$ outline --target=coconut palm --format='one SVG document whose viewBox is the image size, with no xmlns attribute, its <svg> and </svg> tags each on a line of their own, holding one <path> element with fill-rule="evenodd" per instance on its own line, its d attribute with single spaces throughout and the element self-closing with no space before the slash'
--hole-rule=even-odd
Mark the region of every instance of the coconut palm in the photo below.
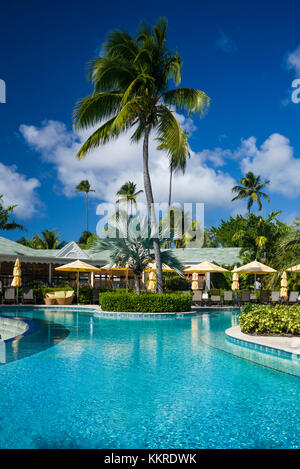
<svg viewBox="0 0 300 469">
<path fill-rule="evenodd" d="M 109 228 L 114 233 L 119 232 L 117 237 L 110 236 L 104 239 L 98 239 L 92 244 L 91 251 L 96 252 L 107 250 L 110 252 L 110 264 L 107 270 L 115 264 L 120 267 L 126 266 L 132 270 L 134 275 L 135 293 L 140 294 L 140 277 L 143 271 L 149 263 L 155 261 L 155 255 L 153 251 L 154 240 L 159 238 L 163 241 L 164 231 L 157 233 L 149 233 L 149 224 L 147 218 L 142 218 L 134 219 L 120 214 L 119 218 L 111 219 Z M 183 276 L 181 264 L 171 251 L 163 251 L 161 254 L 161 261 L 176 271 L 179 275 Z"/>
<path fill-rule="evenodd" d="M 75 192 L 84 192 L 86 195 L 86 230 L 88 233 L 88 196 L 89 192 L 96 192 L 93 188 L 92 190 L 88 180 L 82 180 L 76 187 Z"/>
<path fill-rule="evenodd" d="M 57 230 L 43 230 L 41 233 L 41 237 L 39 234 L 35 234 L 27 240 L 24 236 L 17 241 L 18 243 L 34 249 L 50 249 L 48 250 L 56 249 L 60 249 L 66 244 L 64 241 L 60 242 L 60 233 L 57 233 Z"/>
<path fill-rule="evenodd" d="M 136 199 L 139 194 L 143 192 L 143 190 L 136 191 L 136 184 L 133 182 L 129 181 L 124 184 L 121 187 L 117 194 L 119 197 L 116 202 L 117 203 L 118 203 L 122 202 L 126 204 L 130 203 L 130 214 L 132 217 L 132 211 L 133 205 L 136 209 L 137 205 Z"/>
<path fill-rule="evenodd" d="M 186 140 L 184 131 L 180 126 L 172 110 L 203 113 L 209 103 L 209 98 L 205 93 L 199 90 L 188 88 L 180 88 L 169 90 L 169 83 L 171 78 L 178 85 L 181 79 L 181 71 L 182 61 L 177 53 L 172 53 L 167 49 L 166 42 L 167 21 L 160 18 L 153 28 L 145 25 L 141 26 L 136 37 L 132 37 L 127 33 L 119 30 L 111 32 L 104 46 L 104 55 L 93 60 L 89 67 L 89 76 L 95 86 L 93 94 L 79 101 L 74 113 L 74 123 L 77 128 L 88 128 L 97 124 L 101 125 L 90 135 L 76 155 L 81 159 L 92 149 L 104 144 L 117 137 L 124 132 L 133 129 L 131 139 L 134 143 L 143 140 L 143 164 L 144 186 L 148 210 L 152 225 L 156 226 L 156 218 L 153 204 L 154 200 L 149 170 L 149 138 L 151 131 L 155 130 L 157 137 L 163 140 L 172 154 L 179 154 L 186 149 Z M 157 269 L 157 278 L 158 292 L 163 292 L 163 285 L 159 239 L 153 239 L 153 245 Z"/>
<path fill-rule="evenodd" d="M 5 231 L 10 231 L 16 229 L 26 230 L 24 226 L 15 222 L 16 221 L 11 221 L 11 215 L 16 207 L 18 206 L 16 205 L 12 205 L 5 208 L 4 207 L 2 201 L 3 195 L 0 195 L 0 230 Z"/>
<path fill-rule="evenodd" d="M 260 190 L 270 183 L 270 181 L 266 180 L 262 183 L 260 176 L 255 176 L 253 172 L 249 172 L 245 175 L 246 176 L 237 181 L 242 185 L 237 185 L 232 188 L 233 193 L 238 195 L 231 200 L 233 201 L 243 199 L 249 199 L 248 201 L 247 208 L 249 213 L 254 202 L 258 203 L 259 211 L 263 210 L 262 209 L 262 203 L 261 198 L 263 198 L 269 202 L 270 202 L 269 196 L 265 193 Z"/>
</svg>

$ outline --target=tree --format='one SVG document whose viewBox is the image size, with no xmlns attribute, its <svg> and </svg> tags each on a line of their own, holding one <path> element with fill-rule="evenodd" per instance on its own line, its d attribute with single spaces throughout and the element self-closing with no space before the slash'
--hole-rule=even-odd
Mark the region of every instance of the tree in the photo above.
<svg viewBox="0 0 300 469">
<path fill-rule="evenodd" d="M 149 263 L 155 261 L 155 257 L 153 250 L 154 239 L 157 239 L 160 235 L 161 242 L 165 232 L 157 233 L 149 233 L 149 224 L 147 218 L 142 218 L 134 219 L 131 217 L 127 218 L 127 214 L 124 216 L 120 215 L 118 219 L 115 218 L 110 220 L 109 229 L 118 234 L 116 237 L 110 236 L 105 239 L 99 239 L 94 242 L 91 249 L 95 252 L 106 250 L 110 251 L 110 267 L 115 264 L 121 267 L 128 267 L 133 271 L 134 275 L 135 293 L 140 294 L 140 277 L 143 271 Z M 161 261 L 176 271 L 179 275 L 183 276 L 181 264 L 171 251 L 165 251 L 161 253 Z"/>
<path fill-rule="evenodd" d="M 203 113 L 209 104 L 209 98 L 205 93 L 199 90 L 188 88 L 180 88 L 169 90 L 169 83 L 171 78 L 177 86 L 181 80 L 181 71 L 182 61 L 177 53 L 171 53 L 166 45 L 167 20 L 159 19 L 153 29 L 146 25 L 141 26 L 136 37 L 132 37 L 127 33 L 119 30 L 111 32 L 104 46 L 104 55 L 93 60 L 89 67 L 89 76 L 95 86 L 93 94 L 79 101 L 74 113 L 74 122 L 76 127 L 85 129 L 100 123 L 99 127 L 93 132 L 80 149 L 77 155 L 81 159 L 92 149 L 104 144 L 117 137 L 124 132 L 133 129 L 131 139 L 134 143 L 143 140 L 143 164 L 144 186 L 149 214 L 152 225 L 156 226 L 156 218 L 153 204 L 154 200 L 149 170 L 149 138 L 151 131 L 156 130 L 157 136 L 161 139 L 172 154 L 179 155 L 186 152 L 186 140 L 184 131 L 180 126 L 172 110 Z M 157 268 L 157 278 L 158 292 L 163 293 L 163 281 L 159 238 L 152 240 Z"/>
<path fill-rule="evenodd" d="M 136 191 L 136 184 L 133 182 L 129 181 L 127 182 L 121 186 L 120 190 L 117 192 L 117 196 L 119 196 L 119 199 L 115 202 L 118 203 L 123 202 L 127 205 L 129 202 L 130 204 L 130 214 L 132 217 L 132 209 L 134 205 L 135 209 L 137 207 L 136 196 L 143 192 L 143 190 Z"/>
<path fill-rule="evenodd" d="M 60 242 L 60 233 L 57 233 L 57 230 L 44 230 L 41 232 L 42 236 L 38 234 L 33 235 L 28 241 L 25 237 L 23 237 L 17 241 L 18 243 L 34 249 L 50 249 L 48 250 L 56 249 L 60 249 L 66 244 L 64 241 Z"/>
<path fill-rule="evenodd" d="M 0 230 L 5 231 L 10 231 L 15 229 L 26 230 L 24 226 L 15 222 L 11 220 L 11 215 L 16 207 L 18 206 L 16 205 L 12 205 L 5 208 L 4 209 L 2 198 L 3 200 L 3 195 L 0 195 Z"/>
<path fill-rule="evenodd" d="M 248 212 L 250 213 L 253 204 L 255 201 L 258 205 L 260 212 L 262 209 L 262 203 L 261 198 L 263 198 L 269 202 L 270 202 L 269 196 L 265 193 L 260 190 L 270 183 L 270 181 L 266 180 L 262 183 L 260 176 L 254 176 L 253 172 L 249 172 L 245 175 L 246 176 L 237 181 L 242 185 L 237 185 L 232 188 L 232 192 L 238 195 L 231 200 L 233 201 L 243 199 L 249 199 L 247 205 Z"/>
<path fill-rule="evenodd" d="M 92 190 L 88 180 L 82 180 L 76 187 L 75 192 L 84 192 L 86 195 L 86 224 L 87 222 L 86 230 L 88 233 L 88 196 L 89 192 L 96 192 L 93 188 Z"/>
<path fill-rule="evenodd" d="M 97 235 L 87 231 L 83 231 L 77 243 L 81 249 L 90 249 L 93 243 L 96 239 L 98 239 Z"/>
</svg>

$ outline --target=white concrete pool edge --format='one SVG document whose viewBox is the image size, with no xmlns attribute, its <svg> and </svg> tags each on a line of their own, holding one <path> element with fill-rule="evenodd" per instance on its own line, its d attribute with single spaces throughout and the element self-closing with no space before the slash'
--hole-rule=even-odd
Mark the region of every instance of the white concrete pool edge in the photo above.
<svg viewBox="0 0 300 469">
<path fill-rule="evenodd" d="M 240 326 L 235 326 L 225 330 L 225 334 L 229 337 L 235 339 L 242 342 L 259 345 L 264 347 L 267 349 L 275 349 L 280 351 L 287 352 L 293 355 L 300 355 L 300 337 L 290 337 L 268 336 L 254 336 L 245 334 L 241 331 Z"/>
<path fill-rule="evenodd" d="M 24 334 L 28 329 L 29 327 L 27 323 L 22 320 L 17 318 L 13 318 L 3 317 L 0 316 L 0 334 L 1 338 L 0 341 L 4 341 L 4 342 L 8 340 L 19 336 L 20 335 Z"/>
</svg>

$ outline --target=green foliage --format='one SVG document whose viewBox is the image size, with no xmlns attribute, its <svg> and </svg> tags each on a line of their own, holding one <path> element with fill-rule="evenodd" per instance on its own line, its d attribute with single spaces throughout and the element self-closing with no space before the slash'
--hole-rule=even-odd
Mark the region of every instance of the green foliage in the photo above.
<svg viewBox="0 0 300 469">
<path fill-rule="evenodd" d="M 191 310 L 192 297 L 190 294 L 172 293 L 159 294 L 155 293 L 142 293 L 139 295 L 132 293 L 119 293 L 102 293 L 99 295 L 101 307 L 103 311 L 130 312 L 185 312 Z"/>
<path fill-rule="evenodd" d="M 92 299 L 93 289 L 87 286 L 86 286 L 79 288 L 79 303 L 82 304 L 90 304 L 92 303 Z M 75 291 L 75 296 L 77 296 L 76 293 Z M 75 300 L 76 301 L 77 301 L 76 297 Z"/>
<path fill-rule="evenodd" d="M 190 285 L 188 281 L 184 278 L 177 276 L 164 276 L 164 282 L 165 290 L 176 291 L 185 291 L 190 290 Z"/>
<path fill-rule="evenodd" d="M 87 250 L 91 248 L 93 243 L 98 239 L 98 235 L 97 237 L 96 233 L 92 233 L 88 231 L 83 231 L 77 243 L 81 249 L 83 249 Z"/>
<path fill-rule="evenodd" d="M 11 220 L 11 216 L 14 210 L 17 206 L 18 205 L 12 205 L 5 208 L 4 209 L 2 198 L 3 200 L 3 195 L 4 194 L 0 195 L 0 230 L 4 231 L 10 231 L 16 229 L 25 230 L 25 227 Z"/>
<path fill-rule="evenodd" d="M 137 209 L 137 204 L 136 199 L 139 194 L 143 192 L 143 190 L 136 190 L 136 185 L 133 181 L 128 181 L 122 185 L 120 189 L 117 193 L 118 198 L 116 202 L 117 204 L 122 203 L 126 205 L 130 203 L 130 212 L 132 216 L 132 212 L 133 206 Z"/>
<path fill-rule="evenodd" d="M 265 193 L 260 190 L 270 183 L 269 179 L 261 183 L 260 176 L 255 176 L 252 172 L 248 172 L 245 176 L 238 181 L 241 185 L 237 185 L 233 187 L 232 192 L 238 195 L 231 200 L 233 201 L 243 199 L 248 199 L 248 203 L 247 206 L 249 213 L 254 202 L 258 204 L 259 212 L 262 208 L 262 203 L 261 198 L 263 198 L 269 202 L 270 202 L 269 196 Z"/>
<path fill-rule="evenodd" d="M 57 229 L 51 230 L 42 230 L 42 234 L 41 236 L 37 234 L 34 235 L 27 240 L 24 236 L 17 241 L 18 243 L 34 249 L 60 249 L 66 244 L 64 241 L 60 242 L 60 233 L 57 233 Z"/>
<path fill-rule="evenodd" d="M 93 188 L 92 190 L 90 184 L 88 180 L 83 180 L 76 186 L 75 191 L 76 192 L 85 192 L 87 195 L 90 192 L 96 192 Z"/>
<path fill-rule="evenodd" d="M 249 304 L 244 307 L 239 319 L 240 326 L 243 333 L 269 335 L 282 335 L 287 334 L 296 335 L 300 335 L 300 305 L 285 306 L 283 305 L 270 306 L 266 305 L 253 305 Z"/>
</svg>

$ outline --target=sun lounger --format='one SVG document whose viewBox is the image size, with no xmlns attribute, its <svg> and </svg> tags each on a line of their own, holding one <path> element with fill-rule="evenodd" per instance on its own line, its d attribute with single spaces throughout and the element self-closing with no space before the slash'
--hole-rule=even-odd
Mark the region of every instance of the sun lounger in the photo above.
<svg viewBox="0 0 300 469">
<path fill-rule="evenodd" d="M 195 305 L 202 305 L 202 291 L 197 290 L 196 291 L 195 290 L 193 294 L 192 303 Z"/>
<path fill-rule="evenodd" d="M 4 293 L 4 297 L 3 299 L 4 303 L 9 302 L 15 303 L 16 301 L 15 288 L 13 287 L 9 287 L 5 289 Z"/>
<path fill-rule="evenodd" d="M 257 298 L 256 293 L 250 293 L 250 302 L 256 303 L 257 302 Z"/>
<path fill-rule="evenodd" d="M 269 303 L 270 299 L 270 293 L 269 291 L 261 290 L 260 297 L 260 302 L 261 304 L 265 304 Z"/>
<path fill-rule="evenodd" d="M 221 299 L 220 292 L 219 290 L 212 290 L 211 292 L 210 303 L 215 304 L 219 304 L 221 303 Z"/>
<path fill-rule="evenodd" d="M 298 291 L 297 291 L 291 291 L 289 295 L 288 304 L 294 304 L 300 302 L 298 301 L 299 293 Z"/>
<path fill-rule="evenodd" d="M 33 293 L 33 289 L 23 289 L 23 292 L 22 303 L 27 303 L 25 302 L 32 303 L 36 303 L 36 299 Z"/>
<path fill-rule="evenodd" d="M 224 291 L 224 296 L 223 300 L 224 304 L 225 302 L 232 303 L 233 301 L 233 295 L 232 291 Z"/>
<path fill-rule="evenodd" d="M 44 299 L 46 305 L 56 305 L 54 304 L 63 305 L 71 305 L 73 301 L 74 295 L 74 291 L 70 290 L 71 291 L 65 290 L 67 291 L 60 291 L 50 292 L 46 294 Z"/>
<path fill-rule="evenodd" d="M 272 291 L 271 294 L 271 303 L 280 303 L 280 291 Z"/>
<path fill-rule="evenodd" d="M 250 302 L 250 292 L 248 291 L 243 291 L 241 292 L 241 296 L 240 300 L 242 304 L 247 303 L 245 302 Z"/>
</svg>

